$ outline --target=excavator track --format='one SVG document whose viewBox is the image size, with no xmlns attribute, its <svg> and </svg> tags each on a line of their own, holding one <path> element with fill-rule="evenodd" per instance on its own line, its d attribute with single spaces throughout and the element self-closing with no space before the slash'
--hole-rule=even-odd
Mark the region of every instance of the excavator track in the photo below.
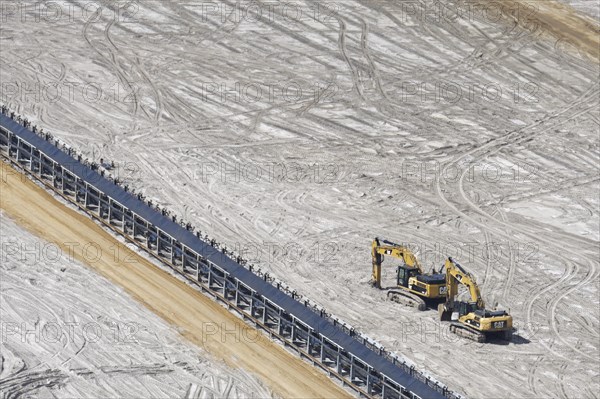
<svg viewBox="0 0 600 399">
<path fill-rule="evenodd" d="M 414 307 L 421 311 L 426 310 L 427 306 L 425 301 L 420 297 L 407 291 L 401 290 L 389 290 L 387 294 L 388 299 L 395 302 L 408 306 Z"/>
<path fill-rule="evenodd" d="M 486 342 L 486 335 L 483 333 L 473 328 L 466 325 L 455 322 L 452 322 L 450 326 L 450 331 L 455 334 L 460 336 L 477 342 L 482 343 Z"/>
</svg>

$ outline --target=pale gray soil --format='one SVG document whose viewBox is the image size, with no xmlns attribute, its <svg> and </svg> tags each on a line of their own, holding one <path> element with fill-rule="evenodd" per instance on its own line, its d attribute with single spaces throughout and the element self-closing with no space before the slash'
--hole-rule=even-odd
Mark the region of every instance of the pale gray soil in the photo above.
<svg viewBox="0 0 600 399">
<path fill-rule="evenodd" d="M 90 157 L 116 160 L 120 177 L 220 241 L 243 252 L 261 267 L 460 392 L 478 398 L 595 398 L 599 389 L 599 156 L 598 67 L 589 58 L 539 31 L 535 24 L 510 25 L 490 12 L 444 19 L 403 7 L 394 1 L 344 1 L 314 15 L 314 2 L 295 2 L 303 16 L 299 22 L 284 17 L 280 6 L 269 15 L 266 2 L 261 21 L 241 19 L 229 9 L 208 10 L 193 2 L 173 1 L 166 3 L 145 2 L 123 21 L 106 8 L 98 20 L 86 23 L 80 16 L 52 23 L 42 21 L 28 25 L 10 19 L 1 28 L 3 101 Z M 415 245 L 422 263 L 438 268 L 450 254 L 476 275 L 488 304 L 509 308 L 519 331 L 513 343 L 481 345 L 459 340 L 437 325 L 435 311 L 419 312 L 385 301 L 385 293 L 371 288 L 369 245 L 374 235 Z M 387 265 L 388 284 L 394 267 Z"/>
<path fill-rule="evenodd" d="M 573 8 L 582 13 L 588 15 L 593 18 L 596 23 L 600 23 L 600 6 L 597 0 L 563 0 L 562 2 L 566 3 L 572 6 Z"/>
<path fill-rule="evenodd" d="M 234 370 L 215 360 L 207 353 L 181 338 L 178 332 L 119 288 L 74 259 L 57 245 L 42 241 L 21 228 L 1 212 L 1 261 L 0 308 L 2 329 L 0 375 L 0 390 L 5 398 L 31 395 L 42 398 L 89 398 L 110 397 L 131 398 L 150 397 L 154 398 L 213 397 L 242 398 L 271 397 L 269 391 L 254 377 L 240 370 Z M 97 256 L 94 247 L 90 245 L 89 258 Z"/>
</svg>

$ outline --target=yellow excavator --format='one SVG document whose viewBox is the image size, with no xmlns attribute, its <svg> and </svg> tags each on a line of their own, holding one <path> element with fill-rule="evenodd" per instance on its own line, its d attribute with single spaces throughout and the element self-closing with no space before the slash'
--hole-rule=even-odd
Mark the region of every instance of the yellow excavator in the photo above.
<svg viewBox="0 0 600 399">
<path fill-rule="evenodd" d="M 478 286 L 473 276 L 452 258 L 448 258 L 445 264 L 447 290 L 446 295 L 446 302 L 438 305 L 439 316 L 441 321 L 451 321 L 450 331 L 460 336 L 479 342 L 485 342 L 489 336 L 497 336 L 508 341 L 512 340 L 512 317 L 505 310 L 487 310 Z M 456 301 L 454 297 L 458 296 L 459 285 L 467 286 L 471 299 L 470 301 Z M 453 321 L 453 314 L 457 314 L 457 318 Z"/>
<path fill-rule="evenodd" d="M 377 288 L 381 289 L 381 274 L 382 264 L 386 255 L 404 261 L 397 268 L 396 288 L 388 291 L 387 295 L 390 300 L 409 306 L 415 307 L 421 311 L 425 310 L 429 302 L 446 298 L 446 276 L 442 273 L 425 274 L 422 269 L 416 257 L 407 247 L 385 240 L 379 240 L 379 238 L 375 238 L 372 243 L 372 284 Z"/>
</svg>

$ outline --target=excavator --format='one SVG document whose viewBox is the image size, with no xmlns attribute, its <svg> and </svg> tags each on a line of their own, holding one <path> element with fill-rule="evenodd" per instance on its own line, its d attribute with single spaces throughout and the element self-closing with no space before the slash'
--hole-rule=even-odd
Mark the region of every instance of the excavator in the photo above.
<svg viewBox="0 0 600 399">
<path fill-rule="evenodd" d="M 505 310 L 487 310 L 478 286 L 473 276 L 469 273 L 455 260 L 450 257 L 445 261 L 446 281 L 447 286 L 446 295 L 446 302 L 438 305 L 438 310 L 441 321 L 451 321 L 450 331 L 458 335 L 481 343 L 485 342 L 489 336 L 497 336 L 509 342 L 512 338 L 512 317 Z M 467 286 L 471 299 L 470 301 L 456 301 L 454 297 L 458 296 L 459 285 Z M 458 317 L 455 322 L 452 316 L 457 313 Z"/>
<path fill-rule="evenodd" d="M 377 288 L 381 289 L 381 273 L 382 265 L 385 255 L 402 260 L 403 264 L 398 265 L 396 281 L 397 289 L 392 289 L 388 291 L 387 295 L 390 300 L 409 306 L 416 307 L 419 311 L 424 311 L 427 307 L 428 302 L 435 300 L 443 300 L 446 296 L 446 276 L 442 273 L 425 274 L 422 269 L 416 257 L 407 247 L 385 240 L 379 240 L 379 238 L 375 238 L 372 243 L 372 284 Z"/>
</svg>

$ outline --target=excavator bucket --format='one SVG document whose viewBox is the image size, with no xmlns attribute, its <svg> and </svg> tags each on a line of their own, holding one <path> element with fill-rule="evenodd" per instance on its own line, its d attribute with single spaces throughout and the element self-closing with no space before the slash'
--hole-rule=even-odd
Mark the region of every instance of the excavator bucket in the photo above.
<svg viewBox="0 0 600 399">
<path fill-rule="evenodd" d="M 438 309 L 439 317 L 440 321 L 451 321 L 452 319 L 452 312 L 451 310 L 447 310 L 445 304 L 442 303 L 438 305 Z"/>
</svg>

